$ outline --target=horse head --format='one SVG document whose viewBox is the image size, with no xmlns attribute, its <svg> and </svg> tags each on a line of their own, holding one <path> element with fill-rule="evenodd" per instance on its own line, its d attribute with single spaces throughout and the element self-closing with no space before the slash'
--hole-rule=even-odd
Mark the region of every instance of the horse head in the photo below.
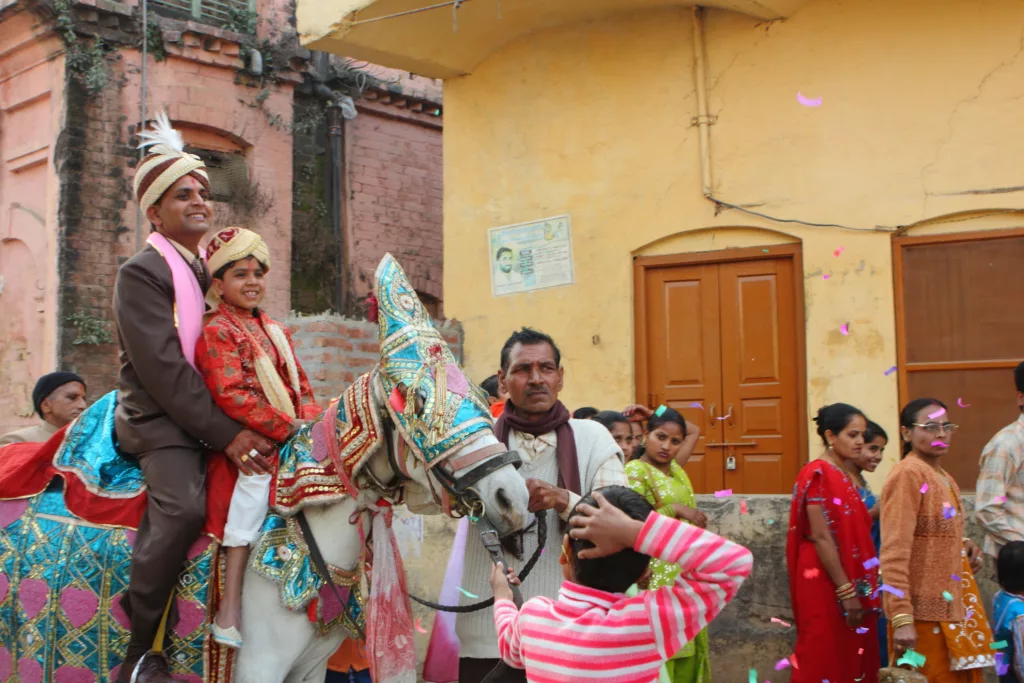
<svg viewBox="0 0 1024 683">
<path fill-rule="evenodd" d="M 496 439 L 485 394 L 466 377 L 396 260 L 388 253 L 377 267 L 374 290 L 378 305 L 380 363 L 371 376 L 375 398 L 387 413 L 385 431 L 393 430 L 393 437 L 386 439 L 392 468 L 403 478 L 429 490 L 447 515 L 484 519 L 501 535 L 521 529 L 526 520 L 528 496 L 524 480 L 518 474 L 519 458 Z"/>
</svg>

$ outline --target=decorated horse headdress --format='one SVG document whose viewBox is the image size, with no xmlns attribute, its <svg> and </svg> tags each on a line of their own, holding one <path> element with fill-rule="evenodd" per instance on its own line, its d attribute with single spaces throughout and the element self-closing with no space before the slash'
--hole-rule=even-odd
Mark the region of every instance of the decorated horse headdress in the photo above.
<svg viewBox="0 0 1024 683">
<path fill-rule="evenodd" d="M 387 253 L 376 270 L 374 289 L 379 327 L 380 363 L 376 378 L 383 396 L 388 397 L 387 407 L 395 424 L 416 456 L 430 468 L 473 440 L 490 432 L 492 421 L 484 394 L 468 380 L 394 257 Z"/>
</svg>

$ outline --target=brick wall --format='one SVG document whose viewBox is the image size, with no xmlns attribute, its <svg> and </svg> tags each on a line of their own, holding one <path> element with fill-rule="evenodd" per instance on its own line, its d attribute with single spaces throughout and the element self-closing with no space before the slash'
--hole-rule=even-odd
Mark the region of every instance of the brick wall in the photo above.
<svg viewBox="0 0 1024 683">
<path fill-rule="evenodd" d="M 66 85 L 67 121 L 58 146 L 56 162 L 61 185 L 58 221 L 64 233 L 59 254 L 60 307 L 59 312 L 59 367 L 79 372 L 88 385 L 90 397 L 94 398 L 115 387 L 117 367 L 117 343 L 88 343 L 85 336 L 90 329 L 101 330 L 114 339 L 111 304 L 117 269 L 134 251 L 135 229 L 125 224 L 124 215 L 130 196 L 127 167 L 135 158 L 135 152 L 127 143 L 122 106 L 119 62 L 111 62 L 114 73 L 107 88 L 89 97 L 78 80 L 69 78 Z M 76 318 L 80 321 L 77 327 L 70 321 Z"/>
<path fill-rule="evenodd" d="M 379 361 L 378 326 L 370 322 L 345 318 L 335 315 L 318 315 L 314 316 L 292 316 L 285 321 L 293 338 L 298 359 L 309 377 L 318 402 L 325 405 L 329 399 L 339 396 L 354 380 L 357 376 L 370 370 Z M 440 330 L 457 360 L 462 363 L 463 333 L 461 325 L 456 322 L 444 322 Z"/>
<path fill-rule="evenodd" d="M 438 301 L 442 301 L 442 133 L 440 127 L 415 119 L 390 116 L 380 108 L 361 107 L 359 116 L 348 123 L 347 134 L 351 265 L 355 296 L 362 299 L 371 290 L 374 271 L 382 256 L 388 251 L 398 258 L 416 290 Z M 440 306 L 431 311 L 440 316 Z"/>
</svg>

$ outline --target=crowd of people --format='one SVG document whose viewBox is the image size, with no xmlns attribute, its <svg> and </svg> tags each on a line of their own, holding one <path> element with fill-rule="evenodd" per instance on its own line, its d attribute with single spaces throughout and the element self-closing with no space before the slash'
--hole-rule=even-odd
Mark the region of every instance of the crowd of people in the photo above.
<svg viewBox="0 0 1024 683">
<path fill-rule="evenodd" d="M 494 610 L 458 614 L 454 627 L 459 649 L 457 671 L 436 679 L 469 683 L 499 680 L 705 683 L 711 679 L 711 649 L 706 627 L 736 593 L 753 566 L 750 551 L 710 531 L 685 468 L 700 438 L 699 428 L 670 406 L 629 406 L 620 412 L 583 407 L 572 414 L 559 399 L 565 378 L 559 346 L 545 333 L 525 327 L 510 336 L 500 351 L 498 372 L 485 380 L 498 440 L 519 453 L 532 513 L 556 518 L 522 592 L 522 608 L 513 603 L 511 587 L 540 539 L 537 522 L 505 541 L 506 566 L 497 570 L 482 543 L 468 543 L 452 552 L 461 555 L 461 588 L 468 597 L 494 592 Z M 138 459 L 148 490 L 148 505 L 135 539 L 125 611 L 131 624 L 127 658 L 118 675 L 121 682 L 166 683 L 173 680 L 153 642 L 189 549 L 204 524 L 206 491 L 224 507 L 225 593 L 211 627 L 212 638 L 229 647 L 242 647 L 241 589 L 248 551 L 267 510 L 275 447 L 320 413 L 286 330 L 260 308 L 271 257 L 265 241 L 251 231 L 231 227 L 214 236 L 204 261 L 199 244 L 210 230 L 209 180 L 200 159 L 184 152 L 180 137 L 166 128 L 148 136 L 158 143 L 140 163 L 134 181 L 135 198 L 154 229 L 146 247 L 120 267 L 113 302 L 122 360 L 115 425 L 119 447 Z M 815 419 L 824 452 L 804 466 L 795 482 L 786 557 L 798 642 L 791 658 L 793 683 L 877 681 L 881 667 L 909 660 L 930 682 L 980 682 L 983 668 L 996 665 L 1005 683 L 1024 683 L 1024 415 L 993 438 L 982 455 L 975 516 L 986 531 L 985 552 L 995 559 L 1001 589 L 990 611 L 982 603 L 975 576 L 983 563 L 984 551 L 964 536 L 965 510 L 959 487 L 943 467 L 955 429 L 941 401 L 922 397 L 900 411 L 901 458 L 876 499 L 863 475 L 877 468 L 889 436 L 854 406 L 838 403 L 820 408 Z M 85 382 L 69 372 L 40 378 L 32 399 L 42 423 L 2 437 L 3 442 L 44 441 L 85 410 Z M 329 679 L 366 680 L 366 655 L 352 642 L 331 658 Z M 1023 363 L 1015 373 L 1018 406 L 1024 407 Z"/>
</svg>

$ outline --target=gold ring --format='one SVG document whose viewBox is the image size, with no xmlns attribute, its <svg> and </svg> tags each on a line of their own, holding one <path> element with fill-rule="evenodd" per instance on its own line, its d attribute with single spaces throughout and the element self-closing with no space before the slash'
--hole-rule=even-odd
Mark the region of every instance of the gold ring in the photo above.
<svg viewBox="0 0 1024 683">
<path fill-rule="evenodd" d="M 243 463 L 247 462 L 249 460 L 249 456 L 248 454 L 244 454 L 240 457 L 240 461 Z"/>
</svg>

